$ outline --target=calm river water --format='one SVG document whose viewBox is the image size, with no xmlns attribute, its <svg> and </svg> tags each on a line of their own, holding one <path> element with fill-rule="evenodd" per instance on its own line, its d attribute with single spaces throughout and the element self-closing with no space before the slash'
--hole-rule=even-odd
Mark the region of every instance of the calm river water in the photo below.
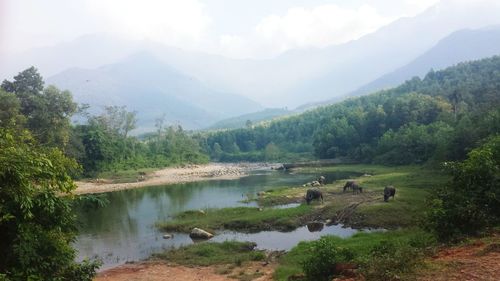
<svg viewBox="0 0 500 281">
<path fill-rule="evenodd" d="M 317 178 L 320 174 L 293 173 L 278 171 L 257 171 L 248 176 L 234 180 L 216 180 L 118 191 L 105 194 L 110 203 L 105 207 L 94 210 L 79 211 L 78 214 L 81 224 L 80 234 L 74 246 L 79 250 L 79 259 L 98 257 L 102 259 L 104 263 L 102 269 L 108 268 L 130 261 L 135 261 L 147 258 L 153 253 L 162 251 L 170 248 L 193 243 L 187 234 L 175 234 L 173 239 L 166 240 L 162 238 L 163 233 L 159 232 L 154 225 L 157 221 L 166 221 L 171 219 L 173 215 L 187 210 L 241 206 L 256 206 L 255 202 L 246 204 L 241 201 L 253 196 L 260 191 L 286 186 L 297 186 Z M 257 242 L 258 248 L 265 249 L 288 250 L 302 240 L 309 240 L 318 239 L 321 235 L 331 234 L 346 237 L 354 234 L 357 230 L 335 226 L 324 227 L 321 232 L 309 232 L 306 227 L 299 228 L 294 231 L 285 233 L 274 231 L 265 231 L 253 234 L 246 234 L 234 232 L 225 232 L 217 233 L 211 241 L 236 240 Z M 357 173 L 325 173 L 328 183 L 334 180 L 348 178 Z"/>
</svg>

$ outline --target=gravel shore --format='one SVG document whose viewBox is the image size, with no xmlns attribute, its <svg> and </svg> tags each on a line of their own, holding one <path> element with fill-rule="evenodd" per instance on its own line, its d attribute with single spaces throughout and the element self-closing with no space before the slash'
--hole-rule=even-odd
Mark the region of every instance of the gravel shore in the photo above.
<svg viewBox="0 0 500 281">
<path fill-rule="evenodd" d="M 120 183 L 111 183 L 97 179 L 90 181 L 76 181 L 77 187 L 75 194 L 99 193 L 150 186 L 191 182 L 218 179 L 236 179 L 247 175 L 249 171 L 259 169 L 271 168 L 271 165 L 264 163 L 211 163 L 204 165 L 187 165 L 183 167 L 175 167 L 162 169 L 147 175 L 141 180 L 136 182 Z"/>
</svg>

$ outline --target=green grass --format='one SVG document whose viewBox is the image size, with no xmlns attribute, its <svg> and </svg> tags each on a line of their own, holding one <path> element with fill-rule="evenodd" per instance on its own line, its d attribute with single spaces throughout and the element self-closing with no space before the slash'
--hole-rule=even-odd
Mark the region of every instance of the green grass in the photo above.
<svg viewBox="0 0 500 281">
<path fill-rule="evenodd" d="M 208 242 L 204 242 L 193 244 L 164 252 L 159 254 L 154 254 L 153 257 L 169 261 L 173 261 L 178 264 L 192 266 L 201 266 L 220 265 L 233 264 L 239 267 L 243 262 L 254 261 L 259 261 L 265 259 L 266 255 L 263 251 L 254 250 L 255 244 L 248 242 L 226 241 L 221 243 Z M 229 274 L 230 270 L 227 271 Z"/>
<path fill-rule="evenodd" d="M 375 227 L 391 229 L 415 225 L 425 209 L 425 199 L 429 192 L 435 187 L 446 182 L 448 178 L 436 171 L 415 166 L 392 167 L 369 165 L 342 165 L 332 167 L 314 168 L 315 173 L 334 171 L 353 171 L 365 173 L 372 176 L 363 176 L 356 179 L 365 190 L 363 195 L 353 195 L 349 192 L 341 193 L 345 180 L 334 182 L 322 187 L 326 202 L 322 205 L 315 202 L 309 206 L 303 204 L 297 207 L 285 209 L 239 207 L 207 210 L 205 215 L 195 211 L 189 211 L 179 214 L 171 221 L 158 223 L 157 226 L 164 231 L 188 232 L 195 226 L 212 232 L 221 229 L 227 229 L 245 232 L 256 232 L 264 230 L 274 230 L 289 231 L 305 224 L 310 220 L 335 218 L 336 212 L 352 203 L 364 201 L 357 208 L 354 214 L 346 224 L 358 227 Z M 278 188 L 268 191 L 262 196 L 257 199 L 260 205 L 270 206 L 294 202 L 303 202 L 304 194 L 309 187 L 293 187 L 291 188 Z M 383 190 L 386 185 L 394 185 L 397 189 L 395 199 L 390 199 L 387 203 L 383 201 Z"/>
<path fill-rule="evenodd" d="M 255 232 L 265 230 L 277 230 L 286 231 L 293 230 L 302 223 L 301 220 L 305 215 L 312 212 L 313 206 L 302 205 L 294 208 L 282 209 L 241 207 L 217 209 L 209 209 L 203 214 L 197 211 L 187 211 L 176 216 L 173 221 L 168 222 L 158 223 L 156 226 L 165 231 L 188 232 L 195 227 L 201 228 L 211 232 L 221 229 L 227 229 L 245 232 Z"/>
<path fill-rule="evenodd" d="M 372 198 L 352 197 L 348 192 L 344 194 L 342 190 L 345 180 L 341 180 L 331 183 L 321 188 L 327 196 L 325 205 L 340 208 L 346 206 L 351 202 L 363 200 L 367 201 L 358 206 L 354 216 L 349 224 L 359 227 L 372 227 L 395 228 L 415 225 L 425 208 L 425 200 L 429 193 L 434 188 L 447 182 L 449 177 L 439 171 L 418 166 L 404 166 L 394 167 L 375 165 L 340 165 L 331 167 L 313 168 L 301 168 L 300 171 L 307 172 L 313 172 L 317 174 L 335 171 L 351 171 L 360 172 L 371 176 L 362 176 L 355 179 L 364 189 L 364 194 Z M 266 206 L 294 202 L 302 199 L 308 187 L 295 187 L 289 188 L 276 189 L 257 199 L 260 204 Z M 396 186 L 396 196 L 387 203 L 383 201 L 383 188 L 388 185 Z"/>
<path fill-rule="evenodd" d="M 420 230 L 416 229 L 407 229 L 405 230 L 399 230 L 383 232 L 374 232 L 370 233 L 364 232 L 360 232 L 349 238 L 344 239 L 334 236 L 327 236 L 327 239 L 331 240 L 340 246 L 348 249 L 353 252 L 355 257 L 353 262 L 363 265 L 370 262 L 372 249 L 383 241 L 387 241 L 393 244 L 402 245 L 413 244 L 411 245 L 433 243 L 428 240 L 429 236 L 425 234 Z M 274 273 L 274 279 L 280 281 L 288 280 L 289 276 L 302 274 L 302 262 L 307 258 L 310 253 L 310 248 L 313 242 L 301 242 L 290 251 L 280 258 L 278 266 Z"/>
<path fill-rule="evenodd" d="M 388 228 L 403 227 L 415 225 L 418 221 L 426 207 L 426 199 L 429 193 L 434 188 L 447 182 L 449 177 L 438 171 L 423 168 L 416 166 L 405 166 L 403 167 L 385 167 L 372 170 L 373 176 L 369 177 L 362 177 L 359 181 L 361 185 L 369 189 L 380 193 L 380 199 L 374 203 L 360 205 L 355 214 L 359 217 L 354 220 L 362 226 L 383 227 Z M 382 201 L 384 187 L 388 185 L 392 185 L 396 187 L 396 195 L 394 199 L 390 198 L 388 203 Z"/>
</svg>

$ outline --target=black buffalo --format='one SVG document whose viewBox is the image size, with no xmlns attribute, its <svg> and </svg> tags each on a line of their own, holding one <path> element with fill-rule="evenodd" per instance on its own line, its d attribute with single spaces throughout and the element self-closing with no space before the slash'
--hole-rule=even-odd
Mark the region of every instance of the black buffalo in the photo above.
<svg viewBox="0 0 500 281">
<path fill-rule="evenodd" d="M 387 202 L 390 197 L 393 197 L 393 200 L 395 195 L 396 189 L 392 186 L 386 186 L 384 189 L 384 201 Z"/>
<path fill-rule="evenodd" d="M 363 192 L 363 188 L 356 183 L 352 184 L 351 186 L 353 193 L 361 193 Z"/>
<path fill-rule="evenodd" d="M 352 186 L 356 184 L 356 181 L 350 180 L 348 181 L 347 181 L 343 188 L 343 192 L 344 192 L 348 189 L 353 187 Z"/>
<path fill-rule="evenodd" d="M 322 204 L 323 202 L 323 196 L 321 191 L 316 189 L 308 189 L 306 193 L 306 200 L 307 204 L 310 204 L 311 201 L 317 199 L 321 199 Z"/>
</svg>

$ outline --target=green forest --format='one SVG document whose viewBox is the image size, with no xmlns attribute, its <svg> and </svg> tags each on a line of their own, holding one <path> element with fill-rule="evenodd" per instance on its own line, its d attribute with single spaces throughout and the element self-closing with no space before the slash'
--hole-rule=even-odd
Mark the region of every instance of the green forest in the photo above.
<svg viewBox="0 0 500 281">
<path fill-rule="evenodd" d="M 250 128 L 205 133 L 200 135 L 201 145 L 213 160 L 228 161 L 272 161 L 323 158 L 347 158 L 361 162 L 396 165 L 405 164 L 439 163 L 445 160 L 463 160 L 469 151 L 500 131 L 500 56 L 482 60 L 459 64 L 441 71 L 431 71 L 422 79 L 416 77 L 395 88 L 378 92 L 367 96 L 352 98 L 340 103 L 322 107 L 294 116 L 257 125 Z"/>
</svg>

